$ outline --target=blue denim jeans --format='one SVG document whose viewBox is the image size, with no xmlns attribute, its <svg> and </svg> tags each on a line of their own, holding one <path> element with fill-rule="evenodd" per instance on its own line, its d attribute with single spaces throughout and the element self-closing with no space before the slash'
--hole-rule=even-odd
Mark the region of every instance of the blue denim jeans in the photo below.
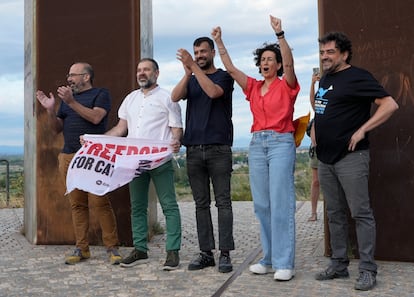
<svg viewBox="0 0 414 297">
<path fill-rule="evenodd" d="M 196 146 L 187 146 L 187 171 L 196 209 L 196 213 L 197 229 L 199 245 L 201 251 L 210 251 L 215 249 L 215 241 L 210 209 L 211 200 L 210 187 L 210 180 L 212 184 L 215 201 L 215 205 L 218 210 L 219 249 L 223 251 L 234 250 L 233 227 L 233 217 L 231 196 L 232 151 L 230 146 L 226 145 L 200 145 Z"/>
<path fill-rule="evenodd" d="M 172 165 L 172 160 L 160 166 L 143 173 L 138 177 L 132 180 L 129 185 L 131 204 L 131 219 L 133 238 L 133 244 L 136 249 L 144 252 L 148 250 L 147 244 L 148 232 L 147 210 L 148 206 L 148 196 L 150 180 L 152 179 L 166 222 L 166 251 L 176 250 L 180 250 L 181 244 L 181 220 L 179 208 L 176 199 L 174 180 L 174 169 Z"/>
<path fill-rule="evenodd" d="M 260 223 L 261 241 L 263 253 L 263 257 L 260 261 L 261 265 L 271 266 L 275 269 L 293 269 L 295 257 L 295 212 L 296 206 L 294 184 L 294 170 L 296 153 L 294 139 L 292 133 L 278 133 L 274 131 L 261 131 L 253 133 L 249 148 L 249 174 L 255 213 Z"/>
<path fill-rule="evenodd" d="M 368 149 L 352 152 L 347 154 L 343 159 L 332 165 L 319 162 L 318 171 L 321 189 L 325 200 L 330 234 L 330 242 L 332 250 L 331 265 L 337 270 L 342 270 L 348 266 L 349 262 L 347 251 L 348 245 L 348 216 L 347 214 L 348 206 L 352 217 L 355 221 L 359 253 L 360 258 L 359 265 L 359 270 L 370 271 L 376 273 L 377 266 L 374 260 L 374 256 L 376 239 L 376 225 L 373 212 L 370 206 L 370 201 L 368 189 L 369 167 L 370 158 Z"/>
</svg>

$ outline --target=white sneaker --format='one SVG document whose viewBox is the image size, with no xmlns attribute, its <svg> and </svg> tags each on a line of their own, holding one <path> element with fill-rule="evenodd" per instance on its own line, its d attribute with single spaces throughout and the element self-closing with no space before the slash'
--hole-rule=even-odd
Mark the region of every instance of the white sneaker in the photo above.
<svg viewBox="0 0 414 297">
<path fill-rule="evenodd" d="M 280 281 L 287 281 L 291 280 L 294 276 L 295 273 L 294 270 L 286 269 L 277 269 L 274 275 L 274 279 Z"/>
<path fill-rule="evenodd" d="M 272 267 L 263 265 L 259 263 L 252 265 L 249 268 L 250 272 L 257 274 L 265 274 L 269 273 L 274 272 L 273 268 Z"/>
</svg>

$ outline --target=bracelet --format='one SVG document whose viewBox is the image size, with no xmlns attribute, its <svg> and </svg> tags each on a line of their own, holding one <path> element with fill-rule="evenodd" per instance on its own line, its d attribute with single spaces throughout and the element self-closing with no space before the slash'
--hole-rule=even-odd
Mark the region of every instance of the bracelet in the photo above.
<svg viewBox="0 0 414 297">
<path fill-rule="evenodd" d="M 277 39 L 284 39 L 284 35 L 280 36 L 278 36 Z"/>
<path fill-rule="evenodd" d="M 285 32 L 283 30 L 277 33 L 274 34 L 278 37 L 283 36 Z"/>
</svg>

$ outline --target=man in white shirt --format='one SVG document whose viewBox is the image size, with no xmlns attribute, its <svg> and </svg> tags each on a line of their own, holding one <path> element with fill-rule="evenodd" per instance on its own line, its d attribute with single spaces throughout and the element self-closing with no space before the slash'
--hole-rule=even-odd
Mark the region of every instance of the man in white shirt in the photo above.
<svg viewBox="0 0 414 297">
<path fill-rule="evenodd" d="M 157 140 L 170 140 L 174 153 L 179 151 L 183 132 L 180 106 L 172 101 L 169 92 L 159 87 L 157 81 L 159 74 L 159 68 L 156 60 L 145 58 L 138 63 L 136 76 L 140 89 L 135 90 L 126 96 L 118 111 L 119 123 L 105 134 L 115 136 L 125 136 L 133 138 L 141 138 Z M 131 204 L 131 219 L 134 248 L 128 257 L 124 258 L 121 262 L 121 267 L 131 267 L 148 261 L 147 246 L 148 227 L 147 222 L 148 192 L 150 180 L 152 179 L 166 220 L 167 237 L 166 244 L 167 258 L 163 270 L 173 270 L 179 267 L 179 252 L 181 244 L 181 221 L 179 209 L 176 199 L 174 183 L 174 170 L 171 159 L 170 161 L 154 169 L 143 172 L 140 176 L 131 181 L 129 185 Z"/>
</svg>

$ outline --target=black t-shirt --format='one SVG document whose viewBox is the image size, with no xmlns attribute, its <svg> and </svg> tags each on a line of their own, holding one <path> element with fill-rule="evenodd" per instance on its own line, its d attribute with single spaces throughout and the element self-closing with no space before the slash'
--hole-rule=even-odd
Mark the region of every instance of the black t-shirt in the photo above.
<svg viewBox="0 0 414 297">
<path fill-rule="evenodd" d="M 373 76 L 366 70 L 352 66 L 344 70 L 335 73 L 323 75 L 319 83 L 319 89 L 315 96 L 315 120 L 316 150 L 319 161 L 329 164 L 334 164 L 342 158 L 348 153 L 348 146 L 350 139 L 354 132 L 360 128 L 370 117 L 371 106 L 375 99 L 390 96 Z M 358 143 L 355 150 L 368 149 L 369 145 L 368 134 Z"/>
<path fill-rule="evenodd" d="M 232 106 L 232 94 L 234 81 L 229 74 L 221 69 L 217 69 L 215 73 L 206 75 L 215 83 L 219 85 L 224 92 L 221 97 L 212 99 L 204 92 L 193 74 L 187 86 L 187 95 L 186 124 L 183 141 L 183 145 L 220 144 L 232 145 L 233 141 Z"/>
<path fill-rule="evenodd" d="M 81 146 L 80 143 L 79 136 L 85 134 L 102 134 L 106 132 L 108 118 L 108 114 L 111 108 L 111 98 L 108 90 L 100 88 L 92 88 L 74 95 L 75 100 L 81 104 L 89 108 L 100 107 L 106 110 L 107 114 L 100 123 L 95 125 L 83 118 L 63 101 L 62 102 L 58 111 L 57 116 L 63 120 L 63 126 L 64 146 L 61 152 L 70 154 L 77 152 Z"/>
</svg>

